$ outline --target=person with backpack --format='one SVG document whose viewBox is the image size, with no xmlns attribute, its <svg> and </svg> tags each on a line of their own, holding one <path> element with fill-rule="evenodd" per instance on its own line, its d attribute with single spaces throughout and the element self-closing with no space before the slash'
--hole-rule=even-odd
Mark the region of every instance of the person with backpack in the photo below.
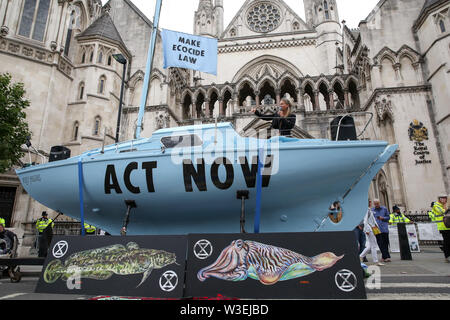
<svg viewBox="0 0 450 320">
<path fill-rule="evenodd" d="M 447 217 L 444 223 L 444 218 L 448 213 L 447 204 L 447 200 L 448 196 L 445 194 L 440 194 L 438 197 L 438 201 L 435 202 L 432 210 L 429 215 L 432 221 L 436 223 L 439 231 L 442 235 L 444 240 L 443 243 L 443 249 L 445 257 L 445 261 L 450 264 L 450 227 L 447 227 L 445 223 L 448 219 Z"/>
</svg>

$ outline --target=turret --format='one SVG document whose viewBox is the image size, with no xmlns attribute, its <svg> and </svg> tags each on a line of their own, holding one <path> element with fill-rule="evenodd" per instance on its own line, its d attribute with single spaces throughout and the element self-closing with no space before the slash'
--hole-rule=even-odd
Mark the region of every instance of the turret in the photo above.
<svg viewBox="0 0 450 320">
<path fill-rule="evenodd" d="M 223 0 L 215 0 L 215 13 L 216 19 L 217 33 L 217 37 L 220 37 L 224 30 L 224 13 Z"/>
<path fill-rule="evenodd" d="M 215 0 L 214 6 L 212 0 L 200 0 L 199 3 L 198 9 L 195 13 L 194 20 L 194 34 L 204 36 L 215 37 L 219 37 L 223 31 L 224 25 L 224 17 L 223 0 Z"/>
<path fill-rule="evenodd" d="M 317 31 L 317 46 L 320 50 L 322 55 L 322 61 L 327 62 L 328 63 L 322 63 L 320 72 L 327 74 L 333 74 L 337 72 L 337 61 L 336 63 L 337 48 L 342 46 L 342 38 L 341 27 L 339 20 L 338 8 L 335 0 L 304 0 L 306 21 L 309 26 Z"/>
<path fill-rule="evenodd" d="M 312 27 L 316 27 L 322 23 L 329 22 L 335 22 L 339 23 L 339 19 L 338 8 L 335 0 L 304 0 L 305 13 L 306 19 L 307 24 Z"/>
</svg>

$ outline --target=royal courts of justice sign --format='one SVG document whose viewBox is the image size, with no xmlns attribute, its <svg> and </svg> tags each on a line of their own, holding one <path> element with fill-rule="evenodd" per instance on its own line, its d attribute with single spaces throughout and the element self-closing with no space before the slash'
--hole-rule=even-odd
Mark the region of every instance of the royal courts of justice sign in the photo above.
<svg viewBox="0 0 450 320">
<path fill-rule="evenodd" d="M 199 71 L 215 75 L 217 74 L 218 39 L 196 36 L 184 33 L 162 29 L 162 36 L 164 52 L 164 69 L 171 67 L 176 67 L 190 69 Z"/>
</svg>

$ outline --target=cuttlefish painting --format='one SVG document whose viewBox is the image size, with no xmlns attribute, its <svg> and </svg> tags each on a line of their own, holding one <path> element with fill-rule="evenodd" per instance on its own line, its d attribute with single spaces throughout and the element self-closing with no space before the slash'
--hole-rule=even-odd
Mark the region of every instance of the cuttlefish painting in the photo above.
<svg viewBox="0 0 450 320">
<path fill-rule="evenodd" d="M 176 264 L 176 255 L 162 250 L 140 248 L 138 244 L 131 242 L 124 246 L 119 244 L 106 247 L 79 252 L 73 254 L 65 260 L 64 264 L 59 260 L 50 261 L 44 273 L 44 281 L 50 284 L 55 282 L 60 278 L 66 280 L 73 276 L 77 275 L 81 278 L 97 280 L 106 280 L 112 277 L 114 274 L 124 276 L 130 275 L 143 274 L 142 280 L 138 287 L 143 284 L 150 275 L 153 270 L 160 269 L 172 264 Z"/>
<path fill-rule="evenodd" d="M 198 279 L 203 282 L 208 278 L 212 277 L 228 281 L 243 281 L 249 278 L 260 281 L 263 285 L 274 285 L 280 281 L 284 281 L 302 277 L 313 273 L 317 271 L 322 271 L 332 267 L 345 256 L 338 256 L 330 252 L 321 254 L 314 257 L 307 257 L 289 250 L 256 242 L 250 241 L 236 240 L 229 246 L 223 250 L 217 260 L 211 265 L 199 271 L 197 275 Z"/>
</svg>

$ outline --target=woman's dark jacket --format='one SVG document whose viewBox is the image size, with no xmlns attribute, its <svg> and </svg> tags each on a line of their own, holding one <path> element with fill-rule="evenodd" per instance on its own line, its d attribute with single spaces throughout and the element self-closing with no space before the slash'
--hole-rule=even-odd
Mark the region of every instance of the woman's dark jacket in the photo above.
<svg viewBox="0 0 450 320">
<path fill-rule="evenodd" d="M 260 119 L 268 121 L 272 121 L 272 128 L 280 130 L 280 135 L 283 136 L 290 136 L 292 130 L 295 126 L 296 122 L 296 118 L 295 114 L 292 114 L 285 118 L 280 116 L 278 113 L 270 114 L 265 114 L 267 115 L 262 114 L 257 110 L 254 114 L 260 118 Z"/>
</svg>

